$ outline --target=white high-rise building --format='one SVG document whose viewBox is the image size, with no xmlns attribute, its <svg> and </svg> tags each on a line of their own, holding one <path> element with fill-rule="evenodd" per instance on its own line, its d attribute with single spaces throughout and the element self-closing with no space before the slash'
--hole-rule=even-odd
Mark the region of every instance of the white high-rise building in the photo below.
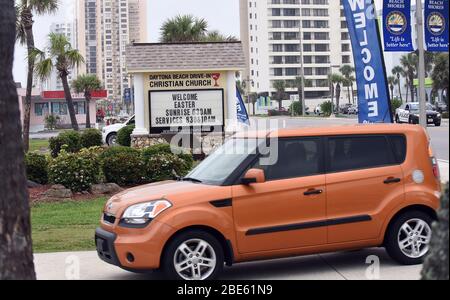
<svg viewBox="0 0 450 300">
<path fill-rule="evenodd" d="M 250 78 L 253 82 L 252 92 L 274 94 L 273 82 L 277 80 L 285 80 L 287 87 L 286 92 L 293 94 L 298 93 L 293 81 L 301 75 L 301 56 L 303 56 L 303 69 L 306 80 L 305 99 L 321 99 L 330 95 L 328 76 L 332 73 L 338 73 L 341 66 L 347 64 L 354 66 L 350 40 L 343 8 L 338 0 L 240 0 L 241 36 L 248 65 L 248 69 L 243 75 L 244 79 Z M 346 99 L 346 89 L 342 88 L 341 99 Z"/>
<path fill-rule="evenodd" d="M 71 44 L 72 48 L 76 49 L 78 48 L 75 30 L 75 26 L 73 22 L 64 22 L 62 23 L 52 23 L 50 27 L 50 32 L 58 34 L 63 34 Z M 45 89 L 50 90 L 63 90 L 63 86 L 60 78 L 56 70 L 54 69 L 51 74 L 49 78 L 44 85 L 45 85 Z M 68 77 L 68 81 L 70 85 L 73 79 L 76 78 L 78 73 L 76 68 L 70 70 Z"/>
<path fill-rule="evenodd" d="M 77 0 L 77 34 L 81 52 L 85 58 L 86 62 L 82 69 L 83 73 L 96 74 L 103 83 L 105 88 L 108 92 L 108 99 L 112 100 L 117 103 L 122 103 L 124 89 L 130 88 L 130 79 L 126 72 L 125 63 L 125 46 L 133 42 L 147 42 L 147 0 Z"/>
</svg>

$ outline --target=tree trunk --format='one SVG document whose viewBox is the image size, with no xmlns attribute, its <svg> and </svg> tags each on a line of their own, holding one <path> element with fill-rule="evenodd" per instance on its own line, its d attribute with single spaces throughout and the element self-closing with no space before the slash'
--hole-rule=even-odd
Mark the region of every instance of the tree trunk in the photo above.
<svg viewBox="0 0 450 300">
<path fill-rule="evenodd" d="M 91 128 L 90 113 L 90 108 L 91 94 L 88 90 L 86 93 L 85 91 L 86 108 L 85 107 L 86 119 L 86 128 Z"/>
<path fill-rule="evenodd" d="M 398 84 L 398 88 L 401 102 L 403 105 L 403 100 L 401 88 L 401 80 L 400 76 L 397 76 Z"/>
<path fill-rule="evenodd" d="M 32 250 L 30 218 L 30 212 L 26 176 L 25 177 L 23 142 L 21 136 L 20 116 L 17 92 L 12 73 L 15 39 L 15 14 L 14 1 L 8 0 L 0 0 L 0 120 L 0 229 L 0 280 L 35 279 Z"/>
<path fill-rule="evenodd" d="M 71 93 L 66 74 L 61 74 L 60 77 L 61 78 L 64 89 L 65 96 L 71 121 L 72 127 L 75 131 L 79 131 L 79 127 L 77 121 L 72 98 Z"/>
<path fill-rule="evenodd" d="M 336 106 L 335 110 L 336 114 L 339 114 L 340 96 L 341 92 L 341 87 L 339 83 L 338 83 L 336 87 Z"/>
<path fill-rule="evenodd" d="M 347 86 L 347 91 L 349 103 L 350 105 L 352 103 L 351 98 L 350 89 L 350 85 Z"/>
<path fill-rule="evenodd" d="M 409 81 L 410 88 L 411 98 L 411 102 L 414 102 L 415 100 L 415 94 L 414 81 L 414 77 L 411 77 Z"/>
<path fill-rule="evenodd" d="M 24 149 L 27 153 L 29 149 L 29 139 L 30 123 L 31 105 L 32 91 L 33 85 L 34 63 L 29 57 L 28 59 L 28 70 L 27 79 L 26 94 L 25 101 L 23 109 L 23 133 Z M 28 56 L 30 56 L 31 52 L 34 48 L 33 22 L 33 18 L 32 13 L 30 9 L 24 9 L 21 16 L 20 15 L 21 21 L 25 21 L 25 33 L 26 37 L 27 49 Z M 22 99 L 19 100 L 22 101 Z"/>
</svg>

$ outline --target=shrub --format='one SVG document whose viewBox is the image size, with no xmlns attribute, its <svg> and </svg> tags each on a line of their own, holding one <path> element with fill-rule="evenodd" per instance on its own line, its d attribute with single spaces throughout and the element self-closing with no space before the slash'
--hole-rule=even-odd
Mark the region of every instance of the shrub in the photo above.
<svg viewBox="0 0 450 300">
<path fill-rule="evenodd" d="M 56 184 L 61 184 L 67 188 L 75 192 L 88 191 L 93 184 L 98 183 L 100 171 L 100 166 L 93 153 L 91 153 L 89 149 L 84 149 L 78 153 L 70 153 L 62 150 L 58 156 L 51 161 L 48 168 L 50 181 Z"/>
<path fill-rule="evenodd" d="M 324 101 L 320 106 L 320 108 L 322 112 L 325 116 L 330 116 L 332 114 L 332 110 L 333 104 L 331 101 Z"/>
<path fill-rule="evenodd" d="M 144 163 L 143 163 L 140 151 L 132 148 L 120 146 L 117 146 L 106 149 L 100 156 L 103 174 L 108 182 L 115 183 L 121 185 L 129 185 L 141 183 L 144 179 L 145 172 L 144 171 Z"/>
<path fill-rule="evenodd" d="M 43 155 L 36 153 L 27 153 L 25 157 L 25 162 L 26 168 L 27 178 L 32 181 L 41 184 L 48 184 L 48 163 L 45 155 Z"/>
<path fill-rule="evenodd" d="M 130 147 L 131 145 L 131 135 L 136 126 L 132 125 L 128 125 L 119 130 L 117 134 L 117 143 L 122 146 Z"/>
<path fill-rule="evenodd" d="M 179 176 L 183 176 L 186 174 L 185 167 L 185 162 L 181 158 L 176 155 L 169 153 L 161 153 L 151 157 L 147 160 L 145 164 L 146 178 L 150 181 L 154 182 L 173 179 Z"/>
<path fill-rule="evenodd" d="M 299 116 L 302 115 L 302 102 L 300 101 L 295 101 L 290 105 L 289 112 L 291 113 L 293 109 L 293 111 L 295 116 Z"/>
<path fill-rule="evenodd" d="M 399 108 L 400 106 L 401 108 L 402 102 L 400 99 L 396 98 L 395 98 L 391 101 L 392 105 L 392 111 L 395 112 L 395 110 Z"/>
<path fill-rule="evenodd" d="M 442 118 L 445 119 L 449 119 L 449 112 L 443 112 L 442 114 Z"/>
<path fill-rule="evenodd" d="M 84 148 L 88 148 L 93 147 L 102 146 L 102 135 L 100 131 L 96 129 L 87 129 L 82 132 L 81 137 L 81 146 Z"/>
<path fill-rule="evenodd" d="M 148 160 L 157 155 L 164 154 L 173 154 L 177 156 L 181 159 L 183 163 L 182 168 L 177 171 L 181 172 L 177 175 L 183 176 L 189 172 L 193 168 L 194 160 L 192 154 L 186 150 L 178 147 L 173 147 L 169 144 L 159 144 L 152 146 L 142 150 L 142 154 L 143 158 L 145 164 L 148 165 Z"/>
<path fill-rule="evenodd" d="M 81 135 L 76 131 L 70 130 L 61 133 L 56 137 L 50 138 L 49 142 L 49 146 L 51 153 L 52 157 L 57 157 L 61 150 L 63 145 L 67 145 L 66 151 L 72 153 L 78 152 L 81 148 Z"/>
<path fill-rule="evenodd" d="M 422 278 L 426 280 L 449 280 L 449 185 L 447 182 L 445 190 L 442 196 L 441 203 L 441 208 L 438 214 L 438 222 L 433 223 L 433 232 L 430 247 L 430 252 L 426 258 L 422 272 Z"/>
<path fill-rule="evenodd" d="M 56 129 L 57 126 L 60 119 L 60 117 L 52 114 L 45 116 L 45 127 L 50 130 L 52 130 Z"/>
</svg>

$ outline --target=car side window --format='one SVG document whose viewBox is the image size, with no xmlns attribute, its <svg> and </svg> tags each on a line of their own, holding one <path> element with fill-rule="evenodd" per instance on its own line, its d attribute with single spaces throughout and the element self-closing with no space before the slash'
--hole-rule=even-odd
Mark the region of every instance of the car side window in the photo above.
<svg viewBox="0 0 450 300">
<path fill-rule="evenodd" d="M 135 125 L 135 117 L 131 118 L 128 122 L 127 125 Z"/>
<path fill-rule="evenodd" d="M 293 178 L 311 176 L 323 173 L 323 155 L 321 155 L 321 138 L 301 138 L 297 139 L 278 139 L 278 158 L 275 164 L 271 165 L 261 165 L 259 161 L 253 167 L 265 170 L 266 181 L 270 181 Z"/>
<path fill-rule="evenodd" d="M 387 139 L 385 136 L 357 136 L 353 137 L 332 137 L 328 138 L 328 148 L 327 152 L 328 158 L 328 172 L 333 173 L 338 172 L 379 167 L 395 163 L 391 149 Z"/>
</svg>

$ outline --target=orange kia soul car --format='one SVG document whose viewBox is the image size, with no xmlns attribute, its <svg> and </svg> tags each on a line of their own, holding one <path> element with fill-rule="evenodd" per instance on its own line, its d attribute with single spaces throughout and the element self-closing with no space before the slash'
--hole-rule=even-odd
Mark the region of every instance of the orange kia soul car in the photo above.
<svg viewBox="0 0 450 300">
<path fill-rule="evenodd" d="M 149 270 L 162 269 L 169 279 L 200 280 L 217 278 L 224 266 L 242 262 L 379 246 L 385 247 L 390 255 L 401 264 L 420 264 L 428 251 L 431 234 L 431 224 L 436 218 L 441 189 L 437 163 L 430 150 L 428 135 L 420 126 L 402 125 L 358 125 L 343 127 L 298 129 L 240 135 L 231 138 L 185 177 L 177 181 L 160 182 L 127 190 L 111 198 L 105 205 L 100 227 L 96 231 L 95 240 L 99 257 L 106 262 L 130 271 L 140 272 Z"/>
</svg>

